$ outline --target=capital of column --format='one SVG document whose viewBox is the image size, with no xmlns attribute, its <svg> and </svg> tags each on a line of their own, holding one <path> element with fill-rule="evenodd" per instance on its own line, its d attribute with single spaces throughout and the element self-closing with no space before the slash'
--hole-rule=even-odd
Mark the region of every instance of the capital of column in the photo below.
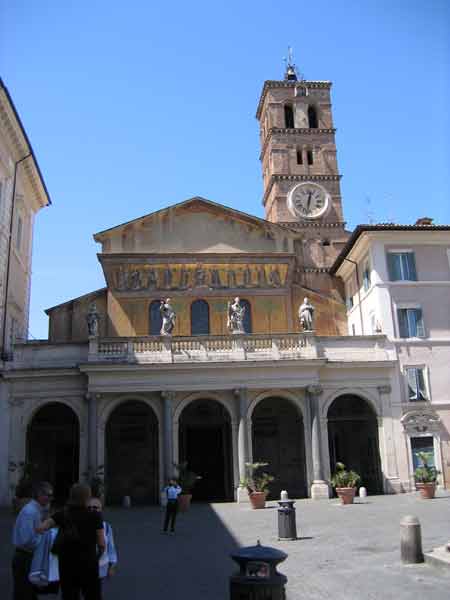
<svg viewBox="0 0 450 600">
<path fill-rule="evenodd" d="M 175 392 L 171 391 L 161 391 L 160 394 L 161 394 L 161 398 L 164 400 L 170 401 L 174 399 L 175 395 Z"/>
<path fill-rule="evenodd" d="M 315 384 L 307 386 L 306 391 L 312 396 L 318 396 L 322 394 L 323 393 L 323 389 L 321 385 L 317 384 Z"/>
<path fill-rule="evenodd" d="M 233 394 L 235 397 L 240 399 L 241 398 L 245 396 L 247 392 L 247 388 L 236 388 L 234 389 L 233 390 Z"/>
</svg>

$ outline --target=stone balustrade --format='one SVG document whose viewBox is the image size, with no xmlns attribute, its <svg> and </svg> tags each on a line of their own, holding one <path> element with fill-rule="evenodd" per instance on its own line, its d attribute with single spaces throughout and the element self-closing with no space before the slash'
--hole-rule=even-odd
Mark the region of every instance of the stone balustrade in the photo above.
<svg viewBox="0 0 450 600">
<path fill-rule="evenodd" d="M 173 337 L 152 336 L 128 338 L 91 338 L 88 343 L 72 343 L 30 342 L 17 344 L 14 349 L 14 360 L 6 364 L 9 369 L 21 368 L 74 367 L 87 362 L 142 364 L 251 361 L 304 360 L 320 359 L 329 362 L 367 362 L 395 360 L 395 348 L 383 335 L 367 336 L 349 336 L 331 337 L 317 336 L 312 332 L 300 333 Z"/>
</svg>

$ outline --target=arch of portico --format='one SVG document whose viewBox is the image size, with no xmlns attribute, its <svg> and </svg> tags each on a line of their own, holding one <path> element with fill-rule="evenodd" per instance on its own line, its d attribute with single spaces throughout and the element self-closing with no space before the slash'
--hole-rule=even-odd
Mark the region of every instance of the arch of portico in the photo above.
<svg viewBox="0 0 450 600">
<path fill-rule="evenodd" d="M 27 458 L 27 433 L 35 416 L 41 409 L 50 404 L 61 404 L 73 411 L 78 423 L 78 446 L 79 450 L 76 459 L 78 466 L 77 478 L 81 477 L 86 462 L 87 454 L 86 434 L 87 428 L 87 419 L 85 410 L 83 397 L 79 396 L 58 396 L 52 397 L 44 394 L 33 397 L 23 397 L 15 396 L 9 399 L 10 410 L 10 439 L 9 460 L 15 463 L 25 462 Z M 19 476 L 18 472 L 10 473 L 10 484 L 15 485 Z"/>
<path fill-rule="evenodd" d="M 323 402 L 321 408 L 322 444 L 326 467 L 325 472 L 331 473 L 335 468 L 336 461 L 344 462 L 348 468 L 356 470 L 361 476 L 363 485 L 367 487 L 370 493 L 383 492 L 384 482 L 382 474 L 382 419 L 380 415 L 380 399 L 366 389 L 354 388 L 345 388 L 332 391 Z"/>
<path fill-rule="evenodd" d="M 127 393 L 112 397 L 108 394 L 99 394 L 95 395 L 94 407 L 96 408 L 96 455 L 92 462 L 97 466 L 101 466 L 105 467 L 106 462 L 105 441 L 105 434 L 108 421 L 113 412 L 124 403 L 131 402 L 142 402 L 152 410 L 155 415 L 158 426 L 158 462 L 159 484 L 160 490 L 164 485 L 163 450 L 163 442 L 162 411 L 161 404 L 156 394 L 145 394 Z"/>
<path fill-rule="evenodd" d="M 201 481 L 197 486 L 197 496 L 204 500 L 215 499 L 230 499 L 234 496 L 232 490 L 236 485 L 238 475 L 237 462 L 237 425 L 233 408 L 233 398 L 230 392 L 196 392 L 187 395 L 176 403 L 173 413 L 173 433 L 174 463 L 184 460 L 188 460 L 190 468 L 197 472 L 204 470 L 205 474 L 209 472 L 212 477 L 223 469 L 218 465 L 222 461 L 226 480 L 217 482 L 218 488 L 224 485 L 224 493 L 218 492 L 218 498 L 214 497 L 214 489 L 208 487 L 210 479 Z M 195 448 L 201 440 L 210 447 L 209 461 L 199 461 L 199 455 Z M 212 413 L 201 417 L 202 402 L 204 411 Z M 196 404 L 200 412 L 196 414 Z M 223 418 L 219 415 L 222 409 Z M 218 463 L 214 468 L 213 462 Z"/>
<path fill-rule="evenodd" d="M 268 453 L 273 452 L 277 455 L 276 449 L 282 442 L 283 436 L 293 432 L 286 430 L 280 439 L 279 427 L 283 424 L 282 413 L 292 409 L 300 420 L 301 431 L 298 432 L 298 438 L 289 445 L 291 464 L 286 464 L 284 469 L 280 470 L 278 478 L 271 486 L 277 489 L 274 493 L 277 497 L 281 487 L 288 487 L 296 495 L 307 496 L 312 474 L 311 444 L 306 441 L 310 439 L 309 407 L 302 389 L 296 392 L 282 389 L 269 389 L 257 394 L 248 405 L 247 418 L 248 453 L 250 462 L 268 460 L 267 456 L 256 456 L 256 452 Z M 271 420 L 275 419 L 276 423 L 271 423 L 275 428 L 271 433 L 271 440 L 264 442 L 267 432 L 263 433 L 265 428 L 259 418 L 254 416 L 260 406 L 267 405 L 262 409 L 273 413 L 274 407 L 269 405 L 271 400 L 288 404 L 281 407 L 276 416 L 272 414 Z M 300 469 L 293 480 L 291 471 Z M 291 424 L 284 419 L 284 429 Z M 281 465 L 272 465 L 276 469 L 281 469 Z M 258 420 L 260 422 L 258 434 Z M 275 430 L 277 435 L 273 438 Z"/>
</svg>

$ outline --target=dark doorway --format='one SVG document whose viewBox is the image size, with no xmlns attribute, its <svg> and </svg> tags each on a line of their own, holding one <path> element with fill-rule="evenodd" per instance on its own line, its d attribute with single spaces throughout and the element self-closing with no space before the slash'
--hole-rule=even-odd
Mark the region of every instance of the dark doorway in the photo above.
<svg viewBox="0 0 450 600">
<path fill-rule="evenodd" d="M 71 408 L 61 403 L 49 403 L 37 411 L 28 427 L 27 436 L 27 462 L 33 465 L 32 474 L 35 481 L 43 480 L 48 481 L 54 486 L 55 503 L 62 506 L 65 502 L 71 485 L 79 480 L 79 424 L 77 416 Z"/>
<path fill-rule="evenodd" d="M 124 496 L 130 496 L 133 504 L 155 504 L 159 502 L 159 464 L 158 421 L 154 412 L 146 403 L 139 401 L 130 401 L 122 404 L 113 411 L 108 421 L 106 429 L 106 465 L 107 501 L 111 504 L 118 504 L 122 502 Z"/>
<path fill-rule="evenodd" d="M 365 486 L 370 494 L 383 493 L 383 486 L 379 451 L 378 424 L 376 415 L 369 404 L 363 399 L 355 395 L 344 395 L 334 400 L 328 411 L 328 430 L 331 473 L 335 471 L 336 462 L 343 462 L 348 469 L 354 469 L 361 477 L 361 485 Z"/>
<path fill-rule="evenodd" d="M 234 496 L 233 491 L 231 429 L 229 413 L 219 402 L 209 399 L 200 399 L 194 401 L 183 410 L 180 421 L 179 439 L 180 453 L 180 462 L 187 461 L 189 469 L 201 476 L 193 491 L 193 500 L 209 502 L 216 501 L 232 501 Z"/>
<path fill-rule="evenodd" d="M 300 412 L 291 401 L 283 398 L 271 397 L 263 400 L 256 406 L 252 418 L 252 428 L 253 462 L 268 462 L 267 472 L 269 472 L 276 478 L 271 484 L 269 498 L 279 498 L 281 490 L 287 490 L 290 496 L 294 498 L 307 497 L 307 485 L 303 419 Z"/>
</svg>

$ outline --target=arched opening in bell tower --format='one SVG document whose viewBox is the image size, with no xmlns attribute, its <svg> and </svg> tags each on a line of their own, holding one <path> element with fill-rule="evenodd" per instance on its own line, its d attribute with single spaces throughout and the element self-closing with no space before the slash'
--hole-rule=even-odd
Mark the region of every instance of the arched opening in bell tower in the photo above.
<svg viewBox="0 0 450 600">
<path fill-rule="evenodd" d="M 284 107 L 285 127 L 288 128 L 293 128 L 295 127 L 294 122 L 294 113 L 292 105 L 288 104 L 285 104 Z"/>
<path fill-rule="evenodd" d="M 318 121 L 317 112 L 316 108 L 312 105 L 308 105 L 308 120 L 309 128 L 318 128 Z"/>
</svg>

